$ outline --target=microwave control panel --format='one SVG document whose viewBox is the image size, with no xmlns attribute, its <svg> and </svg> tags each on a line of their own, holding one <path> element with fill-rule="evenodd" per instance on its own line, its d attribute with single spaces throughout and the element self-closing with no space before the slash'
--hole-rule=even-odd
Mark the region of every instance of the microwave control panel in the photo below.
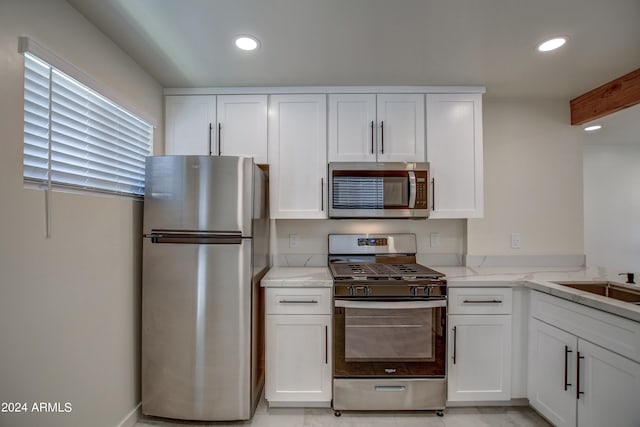
<svg viewBox="0 0 640 427">
<path fill-rule="evenodd" d="M 428 176 L 427 171 L 415 171 L 416 183 L 416 196 L 415 209 L 427 209 L 428 205 L 427 200 Z"/>
</svg>

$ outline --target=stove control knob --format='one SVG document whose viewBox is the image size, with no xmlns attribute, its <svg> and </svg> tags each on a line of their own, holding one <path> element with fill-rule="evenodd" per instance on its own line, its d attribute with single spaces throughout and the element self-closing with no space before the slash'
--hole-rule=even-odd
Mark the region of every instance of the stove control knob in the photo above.
<svg viewBox="0 0 640 427">
<path fill-rule="evenodd" d="M 416 286 L 410 286 L 410 293 L 413 297 L 417 296 L 418 291 L 418 287 Z"/>
<path fill-rule="evenodd" d="M 356 293 L 356 289 L 355 291 L 354 286 L 348 286 L 348 290 L 349 296 L 355 296 Z"/>
<path fill-rule="evenodd" d="M 432 287 L 428 286 L 425 286 L 424 289 L 424 294 L 427 296 L 431 296 L 432 294 Z"/>
</svg>

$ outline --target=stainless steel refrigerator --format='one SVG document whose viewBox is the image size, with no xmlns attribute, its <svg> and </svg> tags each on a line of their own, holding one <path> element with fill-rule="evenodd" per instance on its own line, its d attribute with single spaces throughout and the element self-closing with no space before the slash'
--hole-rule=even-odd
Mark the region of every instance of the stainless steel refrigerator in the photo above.
<svg viewBox="0 0 640 427">
<path fill-rule="evenodd" d="M 253 414 L 264 384 L 264 298 L 259 282 L 269 265 L 267 176 L 250 158 L 197 156 L 158 156 L 147 158 L 144 210 L 142 313 L 142 412 L 147 415 L 177 419 L 218 421 L 250 419 Z"/>
</svg>

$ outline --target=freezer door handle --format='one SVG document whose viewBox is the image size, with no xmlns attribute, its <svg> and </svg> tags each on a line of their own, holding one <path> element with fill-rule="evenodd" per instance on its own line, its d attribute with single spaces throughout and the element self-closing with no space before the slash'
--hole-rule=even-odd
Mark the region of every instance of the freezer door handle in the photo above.
<svg viewBox="0 0 640 427">
<path fill-rule="evenodd" d="M 241 232 L 213 232 L 191 231 L 179 231 L 157 230 L 152 230 L 152 232 L 143 236 L 146 238 L 150 238 L 152 243 L 190 244 L 238 244 L 242 243 L 242 236 Z"/>
</svg>

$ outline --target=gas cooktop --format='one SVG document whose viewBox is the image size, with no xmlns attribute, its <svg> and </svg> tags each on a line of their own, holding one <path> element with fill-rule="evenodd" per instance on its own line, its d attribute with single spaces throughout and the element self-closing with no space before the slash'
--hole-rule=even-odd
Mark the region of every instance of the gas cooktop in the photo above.
<svg viewBox="0 0 640 427">
<path fill-rule="evenodd" d="M 436 279 L 444 277 L 444 274 L 425 266 L 414 263 L 395 263 L 391 264 L 381 263 L 346 263 L 334 262 L 328 264 L 335 281 L 346 280 L 405 280 L 428 279 Z"/>
</svg>

